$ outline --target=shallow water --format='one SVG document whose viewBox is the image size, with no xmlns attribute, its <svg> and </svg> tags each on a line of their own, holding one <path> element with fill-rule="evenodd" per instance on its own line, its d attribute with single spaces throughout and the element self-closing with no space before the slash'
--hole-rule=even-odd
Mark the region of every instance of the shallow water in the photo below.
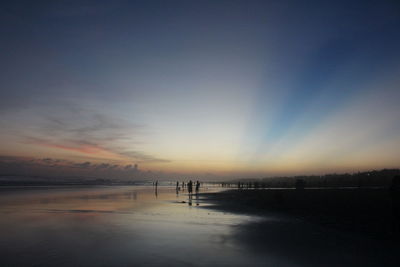
<svg viewBox="0 0 400 267">
<path fill-rule="evenodd" d="M 98 187 L 62 187 L 11 189 L 0 189 L 0 266 L 161 266 L 205 266 L 216 265 L 235 266 L 268 264 L 291 265 L 282 258 L 278 259 L 250 249 L 234 236 L 238 225 L 255 222 L 260 218 L 221 212 L 209 209 L 200 197 L 194 196 L 191 201 L 185 191 L 177 195 L 173 187 L 159 187 L 156 193 L 152 186 L 118 186 Z M 216 191 L 216 188 L 202 191 Z"/>
</svg>

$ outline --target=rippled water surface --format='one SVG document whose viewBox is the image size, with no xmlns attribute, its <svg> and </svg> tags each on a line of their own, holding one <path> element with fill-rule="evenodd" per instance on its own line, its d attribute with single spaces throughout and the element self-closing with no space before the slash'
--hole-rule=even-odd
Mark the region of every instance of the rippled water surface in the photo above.
<svg viewBox="0 0 400 267">
<path fill-rule="evenodd" d="M 260 253 L 254 253 L 233 238 L 235 226 L 257 220 L 248 216 L 231 214 L 207 209 L 207 204 L 194 194 L 192 201 L 184 191 L 177 195 L 173 187 L 159 187 L 156 193 L 152 186 L 112 186 L 108 187 L 63 187 L 8 189 L 0 189 L 0 233 L 1 237 L 0 248 L 0 266 L 7 266 L 156 266 L 205 266 L 214 265 L 241 266 L 250 264 L 269 263 L 273 264 L 274 260 L 267 257 Z M 207 189 L 212 191 L 217 189 Z"/>
</svg>

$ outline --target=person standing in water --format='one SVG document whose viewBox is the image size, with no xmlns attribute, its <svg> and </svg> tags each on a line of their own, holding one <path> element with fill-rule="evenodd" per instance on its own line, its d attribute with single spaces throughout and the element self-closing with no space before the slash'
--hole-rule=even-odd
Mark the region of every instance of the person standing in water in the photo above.
<svg viewBox="0 0 400 267">
<path fill-rule="evenodd" d="M 192 193 L 193 185 L 192 181 L 190 180 L 188 184 L 187 185 L 189 194 L 191 194 Z"/>
<path fill-rule="evenodd" d="M 158 181 L 156 181 L 155 184 L 155 195 L 157 199 L 158 196 Z"/>
<path fill-rule="evenodd" d="M 196 191 L 196 195 L 199 191 L 200 183 L 197 179 L 195 189 Z"/>
</svg>

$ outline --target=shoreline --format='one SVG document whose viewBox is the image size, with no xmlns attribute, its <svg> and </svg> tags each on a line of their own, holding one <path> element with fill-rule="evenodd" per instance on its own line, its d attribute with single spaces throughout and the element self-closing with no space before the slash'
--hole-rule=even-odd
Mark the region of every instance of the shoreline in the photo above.
<svg viewBox="0 0 400 267">
<path fill-rule="evenodd" d="M 341 231 L 355 233 L 379 239 L 397 239 L 398 235 L 393 234 L 393 211 L 393 205 L 390 193 L 386 188 L 363 188 L 359 189 L 305 189 L 301 190 L 287 189 L 274 190 L 270 189 L 230 189 L 219 192 L 211 193 L 201 193 L 200 196 L 205 201 L 211 204 L 208 208 L 229 212 L 243 214 L 265 217 L 272 216 L 287 216 L 313 223 L 318 225 L 335 229 Z"/>
<path fill-rule="evenodd" d="M 257 217 L 261 219 L 233 226 L 233 237 L 253 251 L 260 253 L 267 253 L 277 258 L 288 259 L 294 266 L 398 266 L 398 252 L 400 247 L 398 236 L 391 233 L 391 222 L 386 221 L 390 214 L 391 207 L 382 207 L 390 200 L 387 190 L 370 191 L 364 189 L 356 192 L 336 190 L 330 190 L 330 192 L 314 190 L 270 190 L 266 189 L 246 190 L 236 190 L 223 191 L 216 193 L 203 193 L 201 198 L 210 205 L 204 208 L 220 211 Z M 372 206 L 370 204 L 380 198 L 378 205 Z"/>
</svg>

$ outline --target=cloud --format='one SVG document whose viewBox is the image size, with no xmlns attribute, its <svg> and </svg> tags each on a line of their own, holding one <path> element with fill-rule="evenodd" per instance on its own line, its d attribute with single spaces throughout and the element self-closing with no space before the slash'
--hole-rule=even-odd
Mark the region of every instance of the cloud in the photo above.
<svg viewBox="0 0 400 267">
<path fill-rule="evenodd" d="M 81 163 L 76 163 L 72 165 L 78 168 L 82 168 L 86 169 L 91 167 L 92 166 L 91 162 L 85 162 Z"/>
<path fill-rule="evenodd" d="M 138 171 L 138 165 L 137 164 L 133 165 L 129 164 L 130 165 L 127 165 L 123 168 L 126 170 L 131 170 Z"/>
<path fill-rule="evenodd" d="M 120 152 L 120 154 L 136 160 L 138 162 L 145 162 L 162 163 L 166 163 L 171 162 L 170 160 L 158 158 L 151 156 L 139 151 L 127 151 L 125 152 Z"/>
<path fill-rule="evenodd" d="M 127 161 L 157 163 L 166 163 L 171 161 L 165 159 L 159 158 L 142 151 L 136 150 L 134 147 L 141 144 L 141 139 L 145 138 L 149 131 L 147 127 L 143 125 L 135 124 L 88 109 L 72 106 L 65 109 L 61 112 L 55 112 L 51 115 L 44 115 L 38 124 L 32 127 L 32 131 L 28 134 L 23 135 L 21 143 L 32 144 L 44 147 L 90 155 L 93 157 L 106 158 L 113 160 L 119 159 Z"/>
<path fill-rule="evenodd" d="M 98 164 L 94 167 L 97 169 L 108 169 L 111 165 L 107 163 L 100 163 L 102 164 Z"/>
<path fill-rule="evenodd" d="M 76 107 L 71 107 L 73 108 L 62 113 L 44 117 L 44 120 L 41 126 L 42 131 L 48 134 L 54 134 L 58 136 L 63 136 L 67 139 L 69 138 L 75 142 L 83 144 L 92 144 L 98 142 L 104 142 L 124 139 L 128 140 L 132 139 L 132 136 L 127 134 L 133 131 L 139 134 L 144 127 L 143 125 L 133 125 L 121 119 L 115 118 L 99 113 L 95 111 Z"/>
<path fill-rule="evenodd" d="M 80 176 L 85 175 L 100 177 L 104 176 L 109 177 L 134 177 L 130 175 L 140 176 L 142 174 L 138 169 L 137 164 L 133 165 L 125 165 L 116 163 L 112 164 L 104 162 L 94 163 L 89 161 L 77 162 L 62 159 L 48 158 L 15 157 L 13 156 L 0 156 L 0 175 L 10 174 L 13 175 L 18 175 L 22 174 L 27 175 L 32 175 L 43 174 L 47 176 L 50 175 L 76 175 Z"/>
<path fill-rule="evenodd" d="M 102 148 L 95 144 L 90 144 L 89 142 L 75 141 L 77 140 L 61 141 L 64 143 L 57 143 L 57 139 L 56 141 L 47 140 L 42 138 L 30 137 L 26 137 L 24 143 L 38 145 L 53 148 L 72 151 L 87 154 L 97 154 L 106 152 L 110 152 L 107 150 Z"/>
<path fill-rule="evenodd" d="M 45 158 L 40 159 L 38 158 L 24 157 L 4 156 L 0 156 L 0 174 L 11 173 L 25 173 L 23 172 L 31 173 L 31 171 L 43 168 L 50 169 L 63 168 L 74 165 L 69 161 L 61 159 Z"/>
</svg>

